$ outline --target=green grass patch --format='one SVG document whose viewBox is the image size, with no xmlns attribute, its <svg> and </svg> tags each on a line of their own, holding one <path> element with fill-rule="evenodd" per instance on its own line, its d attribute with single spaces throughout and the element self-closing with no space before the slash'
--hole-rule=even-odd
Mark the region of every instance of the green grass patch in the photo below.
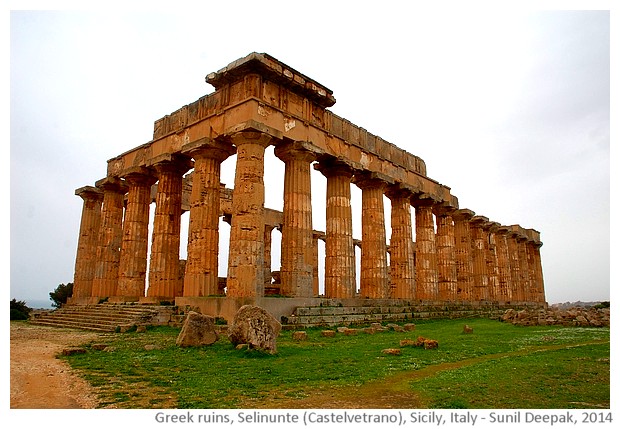
<svg viewBox="0 0 620 429">
<path fill-rule="evenodd" d="M 609 329 L 591 328 L 519 327 L 487 319 L 470 319 L 465 322 L 474 328 L 474 334 L 462 334 L 463 320 L 422 321 L 413 332 L 387 332 L 349 336 L 339 334 L 334 338 L 321 337 L 319 329 L 307 329 L 308 341 L 293 342 L 291 332 L 283 331 L 278 341 L 278 354 L 269 355 L 254 351 L 238 350 L 224 337 L 211 347 L 179 348 L 175 344 L 179 329 L 160 327 L 140 333 L 113 334 L 104 340 L 110 347 L 106 352 L 88 348 L 88 353 L 63 357 L 97 387 L 103 406 L 126 408 L 258 408 L 265 404 L 286 404 L 288 400 L 309 398 L 317 393 L 337 389 L 361 391 L 371 383 L 383 380 L 387 383 L 405 380 L 410 391 L 418 395 L 422 406 L 434 408 L 589 408 L 609 406 Z M 439 341 L 439 348 L 434 350 L 404 347 L 400 356 L 390 356 L 380 353 L 385 348 L 398 348 L 401 339 L 414 339 L 421 336 Z M 598 343 L 594 345 L 567 347 L 586 343 Z"/>
</svg>

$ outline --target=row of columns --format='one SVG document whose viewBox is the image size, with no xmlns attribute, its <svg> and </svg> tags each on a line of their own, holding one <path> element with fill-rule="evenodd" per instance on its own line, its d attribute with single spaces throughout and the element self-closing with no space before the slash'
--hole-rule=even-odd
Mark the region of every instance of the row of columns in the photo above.
<svg viewBox="0 0 620 429">
<path fill-rule="evenodd" d="M 349 298 L 357 296 L 354 243 L 352 229 L 351 184 L 355 183 L 362 191 L 362 223 L 360 297 L 432 300 L 499 301 L 544 301 L 539 245 L 518 226 L 504 227 L 468 210 L 458 210 L 398 185 L 376 173 L 354 171 L 344 162 L 323 156 L 320 150 L 307 142 L 276 142 L 270 135 L 256 131 L 244 131 L 232 135 L 228 143 L 204 139 L 184 146 L 181 154 L 164 157 L 150 166 L 130 169 L 121 179 L 110 177 L 75 191 L 84 201 L 74 280 L 74 297 L 103 297 L 120 296 L 134 301 L 144 297 L 151 184 L 158 180 L 150 262 L 148 297 L 171 299 L 180 296 L 208 296 L 218 294 L 220 170 L 221 163 L 236 152 L 237 156 L 233 195 L 227 282 L 227 297 L 262 297 L 269 270 L 271 227 L 265 227 L 264 153 L 267 146 L 276 144 L 275 155 L 285 163 L 282 231 L 281 294 L 290 297 L 318 296 L 318 233 L 312 229 L 311 164 L 319 158 L 314 168 L 326 176 L 325 296 L 331 298 Z M 194 169 L 191 198 L 187 262 L 183 276 L 179 262 L 182 177 L 193 165 Z M 384 194 L 391 200 L 390 262 L 389 266 L 383 202 Z M 411 205 L 415 208 L 415 245 L 411 218 Z M 123 221 L 123 203 L 126 192 L 127 204 Z"/>
</svg>

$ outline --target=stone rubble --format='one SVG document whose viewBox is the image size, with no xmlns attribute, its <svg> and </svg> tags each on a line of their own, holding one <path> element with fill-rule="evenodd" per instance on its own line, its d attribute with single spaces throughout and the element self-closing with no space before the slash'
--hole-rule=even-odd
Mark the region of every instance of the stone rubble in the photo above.
<svg viewBox="0 0 620 429">
<path fill-rule="evenodd" d="M 546 309 L 534 309 L 518 310 L 510 309 L 506 311 L 500 320 L 522 326 L 551 325 L 587 327 L 610 327 L 610 308 L 583 308 L 575 307 L 563 310 L 551 308 Z"/>
</svg>

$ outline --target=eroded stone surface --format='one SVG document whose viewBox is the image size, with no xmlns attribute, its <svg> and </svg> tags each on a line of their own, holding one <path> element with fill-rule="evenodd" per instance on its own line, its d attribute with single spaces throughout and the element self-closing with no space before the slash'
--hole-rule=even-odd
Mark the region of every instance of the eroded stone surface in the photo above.
<svg viewBox="0 0 620 429">
<path fill-rule="evenodd" d="M 249 305 L 245 305 L 239 309 L 234 318 L 232 325 L 229 329 L 228 335 L 230 340 L 234 345 L 243 344 L 248 344 L 248 348 L 260 350 L 273 354 L 277 353 L 277 338 L 281 330 L 281 324 L 269 313 L 261 307 Z"/>
<path fill-rule="evenodd" d="M 180 333 L 176 341 L 177 346 L 185 347 L 211 345 L 219 339 L 219 336 L 215 328 L 215 320 L 212 316 L 204 315 L 190 310 L 186 318 Z"/>
</svg>

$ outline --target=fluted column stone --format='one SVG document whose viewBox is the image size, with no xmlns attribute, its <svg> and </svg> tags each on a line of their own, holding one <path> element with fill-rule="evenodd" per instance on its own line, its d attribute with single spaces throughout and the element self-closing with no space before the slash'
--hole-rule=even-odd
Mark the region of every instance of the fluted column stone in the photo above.
<svg viewBox="0 0 620 429">
<path fill-rule="evenodd" d="M 510 264 L 510 257 L 508 243 L 508 234 L 509 228 L 505 226 L 499 226 L 495 235 L 496 248 L 497 252 L 498 270 L 498 293 L 497 300 L 500 301 L 507 302 L 513 300 L 511 285 L 512 282 Z"/>
<path fill-rule="evenodd" d="M 499 288 L 499 267 L 497 249 L 497 240 L 496 238 L 498 229 L 500 224 L 496 222 L 488 222 L 483 225 L 483 229 L 487 236 L 487 249 L 486 260 L 488 280 L 488 299 L 491 301 L 498 301 L 501 294 Z"/>
<path fill-rule="evenodd" d="M 292 142 L 279 144 L 273 153 L 285 163 L 283 206 L 283 216 L 281 250 L 281 294 L 290 297 L 313 297 L 313 273 L 314 261 L 312 230 L 311 170 L 310 165 L 316 158 L 316 153 L 311 144 L 304 142 Z"/>
<path fill-rule="evenodd" d="M 397 299 L 414 299 L 416 295 L 416 278 L 414 256 L 414 249 L 413 234 L 411 212 L 411 192 L 393 185 L 387 190 L 386 194 L 391 201 L 391 227 L 390 250 L 390 268 L 389 273 L 391 280 L 391 290 L 390 297 Z"/>
<path fill-rule="evenodd" d="M 436 202 L 429 198 L 423 198 L 415 197 L 410 201 L 415 208 L 416 234 L 416 298 L 422 300 L 437 300 L 439 296 L 438 281 L 438 271 L 435 232 L 433 214 L 433 206 Z"/>
<path fill-rule="evenodd" d="M 527 244 L 528 238 L 523 228 L 518 225 L 511 225 L 511 227 L 516 234 L 517 249 L 519 268 L 519 275 L 520 279 L 519 282 L 523 299 L 523 301 L 530 302 L 532 301 L 531 292 L 530 275 L 528 263 L 528 259 Z"/>
<path fill-rule="evenodd" d="M 525 301 L 523 283 L 521 273 L 521 265 L 519 257 L 519 246 L 517 241 L 518 233 L 512 230 L 512 227 L 507 234 L 507 239 L 510 262 L 512 299 L 515 301 L 520 302 Z"/>
<path fill-rule="evenodd" d="M 470 222 L 470 227 L 472 239 L 472 251 L 474 294 L 474 301 L 487 301 L 489 298 L 487 266 L 486 259 L 488 244 L 488 239 L 486 234 L 483 229 L 483 225 L 490 220 L 483 216 L 474 216 Z"/>
<path fill-rule="evenodd" d="M 77 247 L 72 298 L 86 298 L 91 296 L 92 292 L 92 285 L 95 271 L 100 224 L 101 224 L 101 209 L 103 198 L 103 194 L 101 190 L 91 186 L 87 186 L 76 189 L 75 194 L 82 198 L 83 203 L 78 242 Z"/>
<path fill-rule="evenodd" d="M 92 287 L 92 296 L 101 298 L 115 296 L 118 282 L 121 243 L 123 233 L 122 229 L 124 202 L 124 196 L 127 190 L 126 183 L 115 177 L 107 177 L 95 183 L 97 187 L 103 190 L 103 202 L 101 214 L 101 220 L 94 277 Z"/>
<path fill-rule="evenodd" d="M 181 179 L 191 166 L 189 159 L 184 157 L 173 158 L 167 159 L 155 163 L 154 167 L 158 180 L 153 228 L 149 273 L 149 284 L 147 296 L 162 300 L 169 300 L 183 295 L 183 283 L 179 264 L 182 193 L 183 184 Z"/>
<path fill-rule="evenodd" d="M 371 173 L 355 174 L 354 182 L 362 191 L 362 226 L 360 288 L 359 295 L 363 298 L 385 299 L 390 297 L 390 287 L 387 268 L 387 249 L 384 213 L 383 192 L 388 184 Z"/>
<path fill-rule="evenodd" d="M 324 161 L 314 167 L 327 177 L 326 200 L 326 228 L 325 251 L 325 297 L 330 298 L 354 298 L 356 293 L 355 269 L 355 255 L 352 232 L 351 189 L 350 189 L 353 172 L 347 165 L 337 162 Z"/>
<path fill-rule="evenodd" d="M 449 207 L 437 206 L 435 211 L 436 223 L 437 225 L 436 238 L 439 290 L 439 300 L 446 301 L 453 301 L 457 299 L 457 277 L 456 248 L 455 229 L 452 214 L 455 210 Z"/>
<path fill-rule="evenodd" d="M 120 257 L 118 286 L 116 295 L 127 301 L 136 301 L 145 296 L 146 288 L 147 258 L 148 246 L 149 214 L 151 199 L 151 188 L 156 180 L 152 172 L 145 168 L 140 167 L 132 169 L 123 176 L 128 186 L 127 202 L 123 226 L 123 232 Z"/>
<path fill-rule="evenodd" d="M 231 139 L 237 149 L 237 156 L 234 187 L 232 199 L 232 211 L 227 282 L 227 297 L 244 297 L 251 298 L 264 296 L 264 239 L 265 217 L 264 155 L 266 147 L 272 143 L 272 137 L 266 133 L 251 131 L 242 131 L 232 135 Z"/>
<path fill-rule="evenodd" d="M 219 237 L 220 203 L 221 185 L 220 181 L 221 163 L 235 152 L 234 147 L 228 143 L 222 143 L 210 140 L 196 142 L 183 151 L 194 158 L 194 167 L 190 200 L 190 213 L 187 250 L 187 259 L 184 278 L 183 295 L 196 297 L 218 295 Z"/>
<path fill-rule="evenodd" d="M 472 247 L 472 240 L 470 226 L 470 221 L 474 215 L 473 211 L 466 209 L 459 209 L 452 214 L 455 228 L 455 254 L 457 273 L 457 299 L 464 301 L 471 301 L 474 299 Z"/>
</svg>

